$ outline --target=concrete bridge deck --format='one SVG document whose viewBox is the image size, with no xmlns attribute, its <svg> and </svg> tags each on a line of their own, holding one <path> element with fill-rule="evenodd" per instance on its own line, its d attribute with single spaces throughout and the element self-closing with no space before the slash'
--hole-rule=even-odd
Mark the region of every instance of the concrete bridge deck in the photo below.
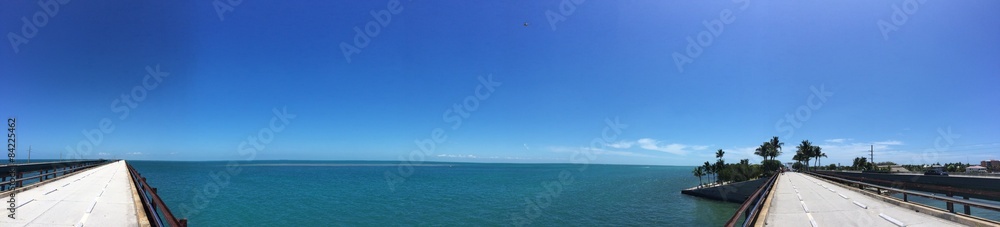
<svg viewBox="0 0 1000 227">
<path fill-rule="evenodd" d="M 763 208 L 766 215 L 764 222 L 764 226 L 885 226 L 889 227 L 902 226 L 963 226 L 963 225 L 923 213 L 919 213 L 843 187 L 839 185 L 830 183 L 805 174 L 790 172 L 779 176 L 769 199 L 770 203 Z"/>
<path fill-rule="evenodd" d="M 15 219 L 4 217 L 0 218 L 0 226 L 140 226 L 140 215 L 145 215 L 138 198 L 128 170 L 124 161 L 118 161 L 111 163 L 91 168 L 71 175 L 45 182 L 38 186 L 16 193 L 16 204 Z M 6 207 L 7 197 L 3 198 Z"/>
</svg>

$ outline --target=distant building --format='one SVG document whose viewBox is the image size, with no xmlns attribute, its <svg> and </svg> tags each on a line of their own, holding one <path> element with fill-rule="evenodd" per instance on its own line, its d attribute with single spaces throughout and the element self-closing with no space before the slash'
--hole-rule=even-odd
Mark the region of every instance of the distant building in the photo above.
<svg viewBox="0 0 1000 227">
<path fill-rule="evenodd" d="M 966 172 L 969 173 L 985 173 L 987 172 L 987 168 L 982 166 L 977 165 L 975 166 L 971 166 L 966 168 Z"/>
<path fill-rule="evenodd" d="M 992 172 L 996 172 L 1000 171 L 1000 160 L 983 160 L 985 161 L 981 161 L 981 166 L 986 168 L 988 172 L 989 171 Z"/>
</svg>

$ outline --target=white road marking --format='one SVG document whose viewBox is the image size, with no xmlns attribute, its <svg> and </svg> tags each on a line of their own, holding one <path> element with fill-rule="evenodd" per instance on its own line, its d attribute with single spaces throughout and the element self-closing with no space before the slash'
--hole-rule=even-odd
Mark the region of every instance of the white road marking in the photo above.
<svg viewBox="0 0 1000 227">
<path fill-rule="evenodd" d="M 25 202 L 15 207 L 15 209 L 19 208 L 35 200 L 36 199 L 32 199 L 30 200 Z"/>
<path fill-rule="evenodd" d="M 802 207 L 806 213 L 809 213 L 809 210 L 804 202 L 805 201 L 800 201 Z"/>
<path fill-rule="evenodd" d="M 865 205 L 856 201 L 853 201 L 854 204 L 862 208 L 867 209 L 869 208 Z"/>
<path fill-rule="evenodd" d="M 94 208 L 98 202 L 98 200 L 96 197 L 94 201 L 92 204 L 89 209 L 88 209 L 86 213 L 92 213 L 92 212 Z"/>
<path fill-rule="evenodd" d="M 809 220 L 811 226 L 814 227 L 818 227 L 818 225 L 815 221 L 813 217 L 810 213 L 808 213 L 806 214 Z"/>
<path fill-rule="evenodd" d="M 77 224 L 76 227 L 80 227 L 84 226 L 84 224 L 88 218 L 90 214 L 91 213 L 85 213 L 81 219 Z"/>
<path fill-rule="evenodd" d="M 885 213 L 880 213 L 879 216 L 888 221 L 896 225 L 902 227 L 906 225 L 900 221 L 893 218 L 889 216 L 884 214 Z"/>
</svg>

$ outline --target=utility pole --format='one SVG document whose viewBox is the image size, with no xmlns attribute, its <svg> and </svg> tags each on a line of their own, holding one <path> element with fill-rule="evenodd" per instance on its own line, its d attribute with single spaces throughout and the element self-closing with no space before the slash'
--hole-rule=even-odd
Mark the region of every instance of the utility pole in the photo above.
<svg viewBox="0 0 1000 227">
<path fill-rule="evenodd" d="M 870 152 L 870 159 L 873 164 L 873 166 L 874 164 L 876 169 L 877 169 L 877 165 L 875 161 L 874 163 L 873 152 L 873 145 L 871 145 Z"/>
<path fill-rule="evenodd" d="M 31 146 L 29 144 L 29 146 L 27 161 L 29 164 L 30 162 Z"/>
</svg>

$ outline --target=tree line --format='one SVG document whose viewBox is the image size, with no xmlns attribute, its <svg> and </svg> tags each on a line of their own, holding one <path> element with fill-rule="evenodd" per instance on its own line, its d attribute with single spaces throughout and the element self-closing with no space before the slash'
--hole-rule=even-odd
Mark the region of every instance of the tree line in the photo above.
<svg viewBox="0 0 1000 227">
<path fill-rule="evenodd" d="M 803 140 L 797 147 L 796 154 L 792 157 L 796 162 L 792 167 L 796 169 L 809 169 L 810 165 L 809 166 L 810 160 L 815 159 L 815 165 L 812 166 L 815 171 L 815 168 L 821 166 L 820 158 L 824 158 L 828 156 L 823 152 L 821 147 L 813 145 L 809 140 Z"/>
<path fill-rule="evenodd" d="M 937 165 L 941 166 L 943 171 L 950 172 L 965 172 L 967 167 L 972 166 L 972 164 L 956 162 L 957 163 L 944 163 L 946 164 L 935 163 L 931 165 Z M 910 171 L 917 172 L 922 172 L 927 169 L 923 165 L 902 165 L 902 167 Z"/>
<path fill-rule="evenodd" d="M 704 162 L 702 166 L 695 167 L 692 171 L 693 175 L 699 178 L 699 185 L 704 185 L 703 177 L 708 177 L 710 182 L 720 183 L 729 182 L 740 182 L 759 178 L 769 176 L 774 173 L 782 167 L 781 162 L 775 159 L 782 154 L 781 147 L 785 143 L 781 142 L 776 135 L 770 140 L 763 143 L 760 147 L 756 149 L 754 154 L 762 157 L 763 161 L 759 164 L 750 164 L 749 159 L 743 159 L 736 163 L 725 163 L 723 158 L 725 153 L 723 149 L 718 149 L 715 154 L 717 159 L 714 163 L 709 161 Z"/>
</svg>

